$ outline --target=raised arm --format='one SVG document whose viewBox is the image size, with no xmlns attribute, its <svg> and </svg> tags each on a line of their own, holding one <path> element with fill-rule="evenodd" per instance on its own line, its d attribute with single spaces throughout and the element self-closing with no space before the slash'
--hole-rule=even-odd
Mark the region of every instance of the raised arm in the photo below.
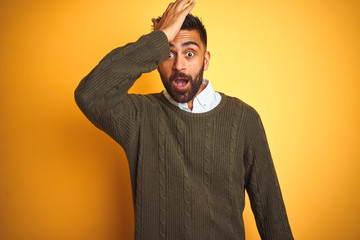
<svg viewBox="0 0 360 240">
<path fill-rule="evenodd" d="M 135 101 L 127 92 L 136 80 L 140 77 L 142 73 L 149 72 L 157 68 L 158 64 L 168 56 L 169 48 L 166 35 L 161 31 L 155 31 L 147 35 L 142 36 L 137 42 L 128 44 L 126 46 L 115 49 L 105 56 L 100 62 L 80 83 L 75 91 L 75 101 L 86 117 L 96 126 L 110 135 L 122 145 L 126 144 L 124 140 L 131 140 L 133 136 L 128 136 L 126 132 L 135 132 L 132 128 L 136 127 L 136 114 L 138 111 L 137 107 L 139 107 Z"/>
<path fill-rule="evenodd" d="M 99 63 L 80 83 L 75 91 L 75 100 L 78 106 L 90 121 L 99 128 L 107 133 L 122 145 L 128 144 L 133 138 L 130 133 L 136 133 L 136 122 L 139 117 L 137 114 L 141 111 L 141 98 L 127 94 L 128 91 L 133 84 L 143 73 L 152 71 L 169 55 L 169 41 L 173 40 L 179 31 L 186 16 L 194 6 L 194 2 L 185 7 L 189 0 L 178 0 L 169 5 L 159 23 L 153 20 L 154 24 L 154 31 L 149 34 L 143 36 L 137 41 L 115 49 L 105 56 Z"/>
</svg>

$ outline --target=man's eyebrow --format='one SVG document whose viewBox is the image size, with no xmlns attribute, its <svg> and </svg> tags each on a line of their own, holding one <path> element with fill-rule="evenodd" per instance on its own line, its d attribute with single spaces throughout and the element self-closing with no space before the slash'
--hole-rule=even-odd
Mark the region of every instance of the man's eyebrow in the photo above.
<svg viewBox="0 0 360 240">
<path fill-rule="evenodd" d="M 200 46 L 194 41 L 189 41 L 184 43 L 183 42 L 182 46 L 185 47 L 189 45 L 196 45 L 198 47 Z"/>
<path fill-rule="evenodd" d="M 195 45 L 200 48 L 198 43 L 197 43 L 194 41 L 188 41 L 182 44 L 183 48 L 184 47 L 191 45 Z M 170 43 L 169 44 L 170 47 L 174 47 L 174 45 Z"/>
</svg>

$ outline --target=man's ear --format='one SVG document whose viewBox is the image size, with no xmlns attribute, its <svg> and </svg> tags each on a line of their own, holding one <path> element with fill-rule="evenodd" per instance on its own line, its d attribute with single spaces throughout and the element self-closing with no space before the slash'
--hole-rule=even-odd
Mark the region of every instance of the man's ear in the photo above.
<svg viewBox="0 0 360 240">
<path fill-rule="evenodd" d="M 208 69 L 211 55 L 209 51 L 207 51 L 205 52 L 204 61 L 204 71 L 206 71 Z"/>
</svg>

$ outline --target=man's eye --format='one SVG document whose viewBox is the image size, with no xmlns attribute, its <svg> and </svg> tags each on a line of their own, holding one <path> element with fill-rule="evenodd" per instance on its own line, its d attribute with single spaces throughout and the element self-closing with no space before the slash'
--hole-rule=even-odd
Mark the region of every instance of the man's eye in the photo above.
<svg viewBox="0 0 360 240">
<path fill-rule="evenodd" d="M 195 55 L 193 52 L 187 52 L 186 55 L 187 57 L 191 57 Z"/>
<path fill-rule="evenodd" d="M 169 53 L 168 58 L 171 58 L 175 55 L 173 53 Z"/>
</svg>

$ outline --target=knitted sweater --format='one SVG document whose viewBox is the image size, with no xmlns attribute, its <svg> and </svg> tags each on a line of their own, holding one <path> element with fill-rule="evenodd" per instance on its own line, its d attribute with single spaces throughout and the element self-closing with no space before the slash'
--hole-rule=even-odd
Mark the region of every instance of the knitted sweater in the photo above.
<svg viewBox="0 0 360 240">
<path fill-rule="evenodd" d="M 243 216 L 245 189 L 248 193 L 258 229 L 262 239 L 283 240 L 293 239 L 265 134 L 260 118 L 255 110 L 240 100 L 221 93 L 222 99 L 218 106 L 209 112 L 198 114 L 186 112 L 173 105 L 160 93 L 147 95 L 130 94 L 126 93 L 143 72 L 149 72 L 157 68 L 158 64 L 169 55 L 169 46 L 166 36 L 162 31 L 155 31 L 141 37 L 138 41 L 113 50 L 81 81 L 75 92 L 76 103 L 90 121 L 109 135 L 123 147 L 126 153 L 129 165 L 133 195 L 135 214 L 135 239 L 205 239 L 245 239 Z"/>
</svg>

